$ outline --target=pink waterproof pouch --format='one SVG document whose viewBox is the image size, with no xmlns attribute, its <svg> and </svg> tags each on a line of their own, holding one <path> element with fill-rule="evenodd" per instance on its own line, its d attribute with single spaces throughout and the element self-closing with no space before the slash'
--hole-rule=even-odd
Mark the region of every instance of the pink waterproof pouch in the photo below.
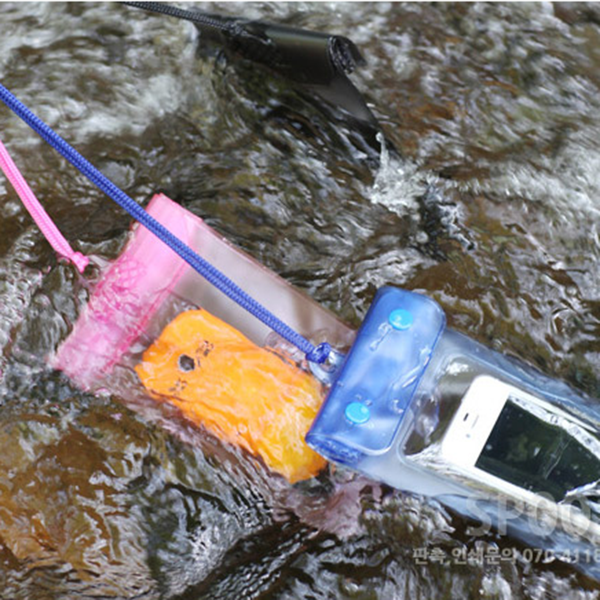
<svg viewBox="0 0 600 600">
<path fill-rule="evenodd" d="M 130 240 L 120 255 L 106 270 L 69 336 L 51 359 L 52 366 L 64 371 L 72 380 L 85 389 L 95 389 L 107 378 L 118 363 L 123 362 L 130 353 L 139 353 L 183 307 L 203 308 L 235 328 L 258 346 L 265 346 L 271 330 L 211 285 L 174 252 L 144 227 L 135 224 Z M 280 319 L 314 343 L 326 340 L 335 348 L 348 348 L 355 333 L 331 313 L 271 271 L 231 244 L 196 216 L 162 194 L 157 194 L 146 209 L 154 218 L 268 309 Z"/>
<path fill-rule="evenodd" d="M 225 443 L 234 444 L 261 458 L 269 469 L 282 475 L 291 483 L 315 476 L 326 466 L 325 460 L 306 445 L 304 438 L 324 399 L 324 388 L 308 369 L 304 356 L 207 281 L 156 236 L 138 224 L 120 256 L 106 269 L 72 330 L 49 363 L 64 372 L 79 386 L 90 391 L 104 390 L 133 401 L 141 395 L 176 406 L 186 419 L 214 434 Z M 332 347 L 343 350 L 350 346 L 355 333 L 320 305 L 228 242 L 197 217 L 162 194 L 154 196 L 146 211 L 177 237 L 280 319 L 315 345 L 327 341 Z"/>
</svg>

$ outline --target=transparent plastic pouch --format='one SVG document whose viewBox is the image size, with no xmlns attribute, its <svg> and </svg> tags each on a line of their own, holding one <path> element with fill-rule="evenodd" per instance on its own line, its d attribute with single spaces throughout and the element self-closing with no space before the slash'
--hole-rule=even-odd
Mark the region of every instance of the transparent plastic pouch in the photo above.
<svg viewBox="0 0 600 600">
<path fill-rule="evenodd" d="M 577 566 L 596 577 L 600 575 L 596 546 L 600 540 L 600 412 L 597 402 L 578 393 L 560 381 L 549 378 L 521 362 L 495 352 L 465 336 L 446 328 L 443 311 L 435 302 L 418 294 L 394 288 L 380 289 L 339 374 L 308 435 L 308 443 L 322 455 L 397 488 L 435 498 L 478 523 L 481 533 L 495 529 L 549 552 L 554 558 L 568 560 L 578 553 L 583 557 Z"/>
</svg>

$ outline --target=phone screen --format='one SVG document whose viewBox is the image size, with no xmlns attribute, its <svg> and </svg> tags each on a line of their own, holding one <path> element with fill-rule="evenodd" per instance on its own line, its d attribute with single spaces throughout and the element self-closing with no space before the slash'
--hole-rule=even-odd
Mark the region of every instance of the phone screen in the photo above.
<svg viewBox="0 0 600 600">
<path fill-rule="evenodd" d="M 522 407 L 513 397 L 509 396 L 492 430 L 476 463 L 476 467 L 524 489 L 537 493 L 544 492 L 550 494 L 555 502 L 560 502 L 570 490 L 600 479 L 600 458 L 589 450 L 570 433 L 571 427 L 567 428 L 547 421 Z"/>
</svg>

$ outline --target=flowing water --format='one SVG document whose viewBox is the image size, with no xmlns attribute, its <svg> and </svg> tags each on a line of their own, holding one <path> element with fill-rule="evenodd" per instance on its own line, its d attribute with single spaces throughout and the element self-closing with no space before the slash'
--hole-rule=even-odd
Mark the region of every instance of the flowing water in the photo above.
<svg viewBox="0 0 600 600">
<path fill-rule="evenodd" d="M 134 198 L 145 203 L 154 191 L 163 191 L 352 325 L 359 325 L 378 286 L 392 284 L 428 293 L 444 306 L 451 326 L 565 380 L 596 398 L 600 396 L 600 231 L 600 9 L 593 5 L 505 4 L 295 4 L 267 3 L 199 5 L 203 10 L 270 20 L 349 36 L 369 61 L 352 76 L 382 124 L 387 141 L 378 156 L 364 154 L 351 125 L 333 124 L 319 107 L 283 82 L 202 46 L 192 25 L 114 4 L 0 3 L 0 75 L 2 82 Z M 475 538 L 462 520 L 435 504 L 342 472 L 293 488 L 268 473 L 240 451 L 227 447 L 160 408 L 137 410 L 116 396 L 84 394 L 44 361 L 68 333 L 89 293 L 90 283 L 56 259 L 7 183 L 0 179 L 0 597 L 8 599 L 100 598 L 277 599 L 599 598 L 600 586 L 566 564 L 534 561 L 515 541 L 492 534 Z M 107 259 L 115 258 L 126 239 L 131 220 L 4 108 L 0 109 L 1 138 L 66 236 L 82 251 Z M 475 560 L 465 565 L 416 560 L 414 548 L 450 555 L 453 549 L 516 548 L 516 560 L 490 564 Z"/>
</svg>

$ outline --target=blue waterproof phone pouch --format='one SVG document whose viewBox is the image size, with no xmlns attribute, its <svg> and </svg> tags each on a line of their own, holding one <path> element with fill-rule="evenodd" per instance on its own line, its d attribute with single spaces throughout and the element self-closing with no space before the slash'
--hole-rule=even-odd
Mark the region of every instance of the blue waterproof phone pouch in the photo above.
<svg viewBox="0 0 600 600">
<path fill-rule="evenodd" d="M 577 551 L 587 558 L 576 566 L 594 577 L 600 577 L 600 558 L 595 551 L 600 541 L 600 402 L 586 397 L 560 381 L 544 375 L 524 363 L 491 350 L 462 334 L 446 329 L 444 313 L 434 301 L 422 295 L 387 286 L 379 291 L 307 437 L 307 443 L 323 456 L 397 488 L 432 497 L 481 524 L 483 531 L 494 529 L 551 552 L 555 558 L 569 560 Z"/>
</svg>

